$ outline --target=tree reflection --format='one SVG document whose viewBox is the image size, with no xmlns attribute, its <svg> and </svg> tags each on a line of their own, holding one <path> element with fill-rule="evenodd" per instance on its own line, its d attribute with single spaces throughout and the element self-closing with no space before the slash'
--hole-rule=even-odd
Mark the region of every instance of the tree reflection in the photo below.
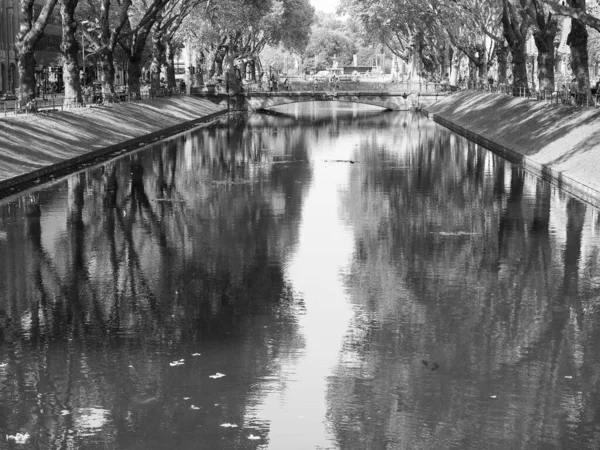
<svg viewBox="0 0 600 450">
<path fill-rule="evenodd" d="M 582 293 L 582 276 L 588 277 L 583 283 L 590 287 L 595 274 L 582 268 L 582 253 L 598 255 L 598 239 L 582 239 L 591 215 L 583 203 L 562 197 L 546 183 L 443 130 L 434 130 L 426 119 L 417 119 L 401 136 L 391 135 L 390 141 L 404 143 L 395 149 L 385 139 L 365 137 L 356 160 L 378 155 L 379 162 L 364 167 L 352 177 L 344 211 L 355 224 L 356 255 L 347 283 L 359 316 L 341 358 L 353 363 L 341 365 L 330 383 L 329 412 L 341 448 L 508 448 L 548 443 L 549 448 L 592 447 L 598 444 L 599 387 L 590 368 L 597 365 L 596 347 L 583 332 L 598 335 L 598 315 L 585 314 L 584 307 L 597 295 L 592 289 Z M 584 399 L 574 393 L 578 389 L 589 394 Z M 430 361 L 438 362 L 440 368 L 432 372 Z M 597 268 L 596 258 L 584 263 Z M 556 241 L 564 232 L 565 242 Z"/>
<path fill-rule="evenodd" d="M 5 260 L 0 262 L 1 314 L 0 375 L 2 414 L 0 435 L 28 431 L 38 448 L 94 447 L 130 448 L 143 436 L 144 448 L 169 446 L 175 434 L 199 433 L 220 446 L 223 422 L 242 423 L 248 399 L 258 378 L 277 371 L 277 354 L 295 343 L 296 315 L 302 304 L 285 278 L 283 265 L 296 240 L 304 184 L 295 181 L 310 177 L 302 128 L 292 129 L 289 143 L 273 153 L 268 129 L 247 130 L 243 120 L 231 127 L 226 123 L 170 140 L 162 145 L 72 177 L 66 183 L 2 205 L 0 228 L 7 236 L 0 244 Z M 219 371 L 228 374 L 235 382 L 222 381 L 209 384 L 209 375 Z M 304 162 L 287 168 L 272 163 L 279 153 L 280 159 Z M 173 369 L 168 362 L 181 357 L 187 363 Z M 221 352 L 215 350 L 221 341 L 229 343 Z M 226 440 L 238 439 L 240 434 L 230 433 Z M 203 353 L 197 361 L 190 354 Z M 210 427 L 209 435 L 199 427 Z"/>
</svg>

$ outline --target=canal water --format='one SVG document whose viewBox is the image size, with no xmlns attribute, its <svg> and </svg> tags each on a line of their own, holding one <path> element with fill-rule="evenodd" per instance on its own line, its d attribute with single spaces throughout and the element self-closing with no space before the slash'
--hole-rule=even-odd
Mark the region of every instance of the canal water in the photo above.
<svg viewBox="0 0 600 450">
<path fill-rule="evenodd" d="M 336 104 L 291 105 L 277 114 L 229 118 L 0 202 L 0 449 L 600 449 L 600 218 L 598 211 L 414 112 L 390 112 Z"/>
</svg>

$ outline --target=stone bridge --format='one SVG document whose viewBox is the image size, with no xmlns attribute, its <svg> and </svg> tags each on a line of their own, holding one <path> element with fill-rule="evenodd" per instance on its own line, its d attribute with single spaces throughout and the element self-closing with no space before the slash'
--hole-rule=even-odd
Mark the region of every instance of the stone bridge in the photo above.
<svg viewBox="0 0 600 450">
<path fill-rule="evenodd" d="M 351 91 L 313 92 L 310 91 L 302 92 L 295 91 L 291 92 L 249 92 L 244 94 L 246 106 L 250 110 L 257 111 L 276 106 L 301 102 L 324 101 L 334 101 L 356 103 L 378 106 L 390 110 L 410 110 L 429 105 L 445 94 L 432 92 L 422 93 L 416 92 L 403 93 L 397 92 L 393 93 L 389 92 L 349 92 Z"/>
</svg>

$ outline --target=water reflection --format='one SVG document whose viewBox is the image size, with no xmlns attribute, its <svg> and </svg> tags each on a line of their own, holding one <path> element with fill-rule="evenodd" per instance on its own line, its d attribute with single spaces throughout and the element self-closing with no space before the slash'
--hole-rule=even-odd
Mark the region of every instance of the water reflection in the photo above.
<svg viewBox="0 0 600 450">
<path fill-rule="evenodd" d="M 599 213 L 419 115 L 315 104 L 281 109 L 282 115 L 259 115 L 227 120 L 0 203 L 0 365 L 0 435 L 30 434 L 25 444 L 0 439 L 9 448 L 273 448 L 600 448 L 599 255 Z"/>
</svg>

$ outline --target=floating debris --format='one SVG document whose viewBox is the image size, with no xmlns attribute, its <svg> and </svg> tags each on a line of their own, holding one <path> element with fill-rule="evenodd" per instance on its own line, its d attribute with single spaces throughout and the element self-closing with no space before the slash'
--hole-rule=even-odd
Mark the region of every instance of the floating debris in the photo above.
<svg viewBox="0 0 600 450">
<path fill-rule="evenodd" d="M 495 399 L 498 397 L 495 395 L 491 395 L 490 398 Z"/>
<path fill-rule="evenodd" d="M 201 353 L 194 353 L 190 356 L 201 356 Z"/>
<path fill-rule="evenodd" d="M 171 366 L 176 366 L 183 365 L 184 363 L 184 359 L 179 359 L 181 360 L 171 362 L 170 365 Z"/>
<path fill-rule="evenodd" d="M 441 231 L 443 232 L 438 232 L 433 234 L 437 234 L 441 236 L 473 236 L 478 234 L 479 233 L 467 232 L 463 231 L 451 232 L 445 232 Z"/>
<path fill-rule="evenodd" d="M 16 435 L 7 435 L 7 440 L 12 440 L 16 442 L 14 443 L 21 444 L 25 444 L 29 438 L 30 437 L 29 433 L 16 433 Z"/>
<path fill-rule="evenodd" d="M 190 400 L 190 397 L 183 397 L 183 400 Z"/>
<path fill-rule="evenodd" d="M 0 368 L 4 368 L 8 366 L 8 363 L 0 363 Z"/>
<path fill-rule="evenodd" d="M 70 411 L 66 410 L 62 410 L 61 413 L 61 415 L 66 416 L 64 415 L 69 415 L 71 414 Z"/>
<path fill-rule="evenodd" d="M 221 427 L 230 428 L 237 428 L 238 426 L 239 425 L 229 423 L 225 423 L 220 425 Z"/>
<path fill-rule="evenodd" d="M 355 161 L 351 160 L 324 160 L 324 162 L 331 162 L 342 163 L 346 163 L 355 164 Z"/>
<path fill-rule="evenodd" d="M 185 203 L 185 201 L 184 200 L 180 200 L 167 198 L 156 198 L 152 201 L 159 202 L 178 203 Z"/>
<path fill-rule="evenodd" d="M 567 375 L 563 377 L 566 379 L 571 379 L 574 377 L 570 375 Z"/>
<path fill-rule="evenodd" d="M 236 185 L 249 184 L 256 183 L 259 181 L 257 180 L 239 180 L 235 181 L 221 180 L 212 180 L 214 181 L 209 181 L 208 184 L 215 185 Z"/>
<path fill-rule="evenodd" d="M 261 438 L 260 436 L 256 436 L 252 434 L 251 433 L 248 437 L 248 439 L 253 440 L 260 440 Z"/>
<path fill-rule="evenodd" d="M 201 408 L 194 405 L 192 405 L 191 404 L 190 409 L 194 410 L 198 410 Z"/>
<path fill-rule="evenodd" d="M 226 376 L 223 374 L 218 372 L 214 375 L 210 375 L 209 378 L 217 379 Z"/>
</svg>

